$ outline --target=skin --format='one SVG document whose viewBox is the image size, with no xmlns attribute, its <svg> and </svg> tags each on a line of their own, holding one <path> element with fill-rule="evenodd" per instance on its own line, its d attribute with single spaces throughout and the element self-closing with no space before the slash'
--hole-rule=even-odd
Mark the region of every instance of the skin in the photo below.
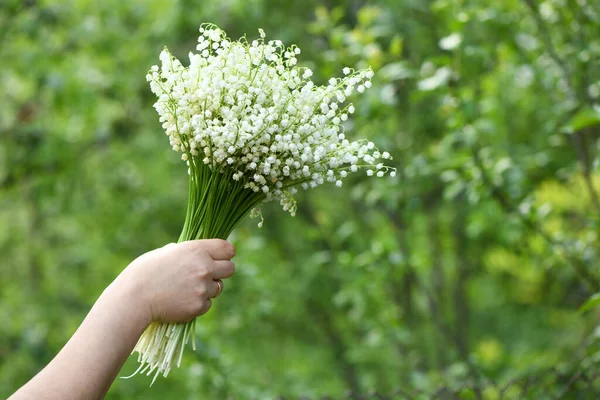
<svg viewBox="0 0 600 400">
<path fill-rule="evenodd" d="M 48 399 L 103 399 L 112 383 L 146 327 L 154 321 L 167 322 L 186 322 L 207 312 L 211 306 L 211 299 L 219 292 L 215 279 L 224 279 L 233 275 L 235 268 L 231 260 L 235 254 L 235 248 L 231 243 L 217 239 L 210 239 L 171 244 L 144 254 L 132 262 L 103 292 L 71 339 L 45 368 L 9 398 L 9 400 Z"/>
</svg>

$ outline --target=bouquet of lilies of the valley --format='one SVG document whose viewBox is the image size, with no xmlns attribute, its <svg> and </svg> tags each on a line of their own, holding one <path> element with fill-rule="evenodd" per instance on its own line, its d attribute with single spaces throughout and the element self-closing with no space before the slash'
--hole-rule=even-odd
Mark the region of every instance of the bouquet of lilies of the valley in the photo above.
<svg viewBox="0 0 600 400">
<path fill-rule="evenodd" d="M 386 152 L 379 152 L 372 142 L 364 140 L 350 141 L 344 136 L 344 122 L 356 109 L 345 100 L 355 91 L 361 93 L 371 86 L 372 71 L 344 68 L 342 78 L 331 78 L 325 86 L 315 85 L 311 80 L 312 70 L 297 66 L 298 46 L 285 47 L 279 40 L 265 42 L 265 33 L 259 29 L 260 37 L 250 43 L 244 38 L 233 42 L 215 25 L 205 24 L 200 27 L 197 53 L 189 53 L 189 66 L 185 66 L 165 49 L 160 55 L 161 66 L 153 66 L 147 76 L 152 92 L 158 97 L 155 107 L 173 150 L 179 152 L 189 168 L 189 196 L 186 218 L 179 241 L 209 238 L 227 238 L 240 221 L 264 202 L 278 200 L 284 209 L 294 215 L 296 210 L 294 195 L 299 188 L 309 189 L 330 181 L 339 187 L 348 175 L 361 169 L 369 176 L 393 175 L 396 171 L 381 162 L 391 156 Z M 153 323 L 143 334 L 133 351 L 139 353 L 140 373 L 166 376 L 174 364 L 179 366 L 185 345 L 194 335 L 195 321 L 185 323 Z"/>
</svg>

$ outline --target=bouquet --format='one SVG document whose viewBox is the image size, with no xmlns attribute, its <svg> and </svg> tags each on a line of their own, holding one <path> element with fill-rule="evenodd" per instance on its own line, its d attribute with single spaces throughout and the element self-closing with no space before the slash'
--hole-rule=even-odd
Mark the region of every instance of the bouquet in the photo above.
<svg viewBox="0 0 600 400">
<path fill-rule="evenodd" d="M 356 108 L 345 100 L 355 91 L 361 93 L 371 86 L 372 71 L 344 68 L 342 78 L 330 78 L 327 85 L 319 86 L 311 81 L 312 70 L 297 66 L 297 57 L 301 52 L 297 46 L 285 47 L 280 40 L 266 41 L 264 30 L 259 30 L 259 38 L 250 43 L 244 36 L 237 41 L 230 40 L 223 31 L 213 24 L 202 24 L 196 53 L 189 53 L 189 66 L 185 66 L 165 48 L 160 55 L 161 66 L 153 66 L 146 77 L 152 91 L 158 98 L 154 105 L 171 146 L 188 166 L 189 194 L 186 217 L 179 241 L 210 238 L 226 239 L 241 220 L 264 202 L 278 200 L 285 211 L 294 215 L 296 210 L 294 195 L 299 188 L 306 189 L 330 182 L 339 187 L 350 173 L 363 169 L 368 176 L 394 175 L 396 170 L 383 164 L 382 160 L 391 158 L 388 152 L 379 152 L 373 143 L 365 140 L 351 141 L 344 136 L 344 123 Z M 173 364 L 180 365 L 184 347 L 194 335 L 195 321 L 185 323 L 154 323 L 144 332 L 135 348 L 140 366 L 136 372 L 167 376 Z"/>
</svg>

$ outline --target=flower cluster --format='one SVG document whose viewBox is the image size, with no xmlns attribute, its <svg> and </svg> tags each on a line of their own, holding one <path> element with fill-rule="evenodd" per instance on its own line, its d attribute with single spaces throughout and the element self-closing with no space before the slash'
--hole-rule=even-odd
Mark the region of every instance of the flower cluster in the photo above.
<svg viewBox="0 0 600 400">
<path fill-rule="evenodd" d="M 246 189 L 264 193 L 265 200 L 279 200 L 284 208 L 293 214 L 295 210 L 294 193 L 298 184 L 306 189 L 330 182 L 340 186 L 349 173 L 365 168 L 367 175 L 382 176 L 387 173 L 394 174 L 395 170 L 385 165 L 382 161 L 391 157 L 388 153 L 378 151 L 371 141 L 349 141 L 344 134 L 344 122 L 356 109 L 345 100 L 356 91 L 361 93 L 371 86 L 372 71 L 343 68 L 343 77 L 330 79 L 327 85 L 319 86 L 312 82 L 310 69 L 297 66 L 297 57 L 301 51 L 297 46 L 286 47 L 278 40 L 265 42 L 265 33 L 260 29 L 260 38 L 249 43 L 245 38 L 232 42 L 221 29 L 211 24 L 205 24 L 200 27 L 197 52 L 189 55 L 189 66 L 185 66 L 166 49 L 160 54 L 161 66 L 153 66 L 147 76 L 151 89 L 158 97 L 155 107 L 174 150 L 182 153 L 182 158 L 192 169 L 204 165 L 230 175 L 231 179 L 243 182 Z"/>
</svg>

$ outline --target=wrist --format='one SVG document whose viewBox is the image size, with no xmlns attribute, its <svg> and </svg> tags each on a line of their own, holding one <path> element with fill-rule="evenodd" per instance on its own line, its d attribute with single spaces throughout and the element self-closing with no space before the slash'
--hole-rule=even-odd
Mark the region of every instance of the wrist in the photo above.
<svg viewBox="0 0 600 400">
<path fill-rule="evenodd" d="M 140 330 L 140 333 L 148 327 L 152 321 L 151 313 L 148 306 L 146 298 L 142 289 L 142 285 L 137 283 L 128 276 L 122 275 L 109 285 L 98 300 L 106 303 L 108 307 L 127 319 L 131 325 L 136 330 Z"/>
</svg>

